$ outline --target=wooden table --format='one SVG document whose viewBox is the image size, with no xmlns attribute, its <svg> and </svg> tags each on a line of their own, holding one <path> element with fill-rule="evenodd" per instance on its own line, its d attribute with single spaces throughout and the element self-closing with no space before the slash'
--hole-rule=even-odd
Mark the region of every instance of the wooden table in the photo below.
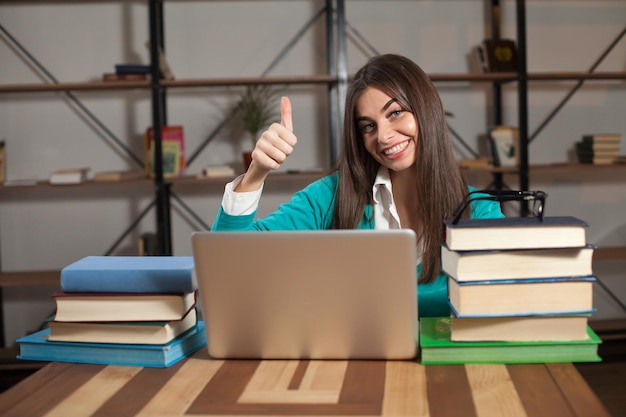
<svg viewBox="0 0 626 417">
<path fill-rule="evenodd" d="M 572 364 L 494 365 L 457 365 L 425 366 L 415 362 L 397 361 L 299 361 L 211 360 L 203 349 L 186 360 L 166 369 L 60 363 L 51 363 L 0 396 L 0 416 L 9 416 L 165 416 L 214 415 L 248 416 L 273 415 L 430 416 L 434 417 L 457 416 L 536 416 L 565 417 L 570 416 L 601 417 L 610 415 Z"/>
</svg>

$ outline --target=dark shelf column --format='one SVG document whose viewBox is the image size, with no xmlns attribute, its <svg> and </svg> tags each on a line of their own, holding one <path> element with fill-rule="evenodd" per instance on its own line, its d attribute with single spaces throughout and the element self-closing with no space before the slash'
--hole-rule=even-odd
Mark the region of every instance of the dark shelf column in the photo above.
<svg viewBox="0 0 626 417">
<path fill-rule="evenodd" d="M 152 124 L 154 132 L 154 179 L 157 220 L 157 236 L 159 255 L 172 255 L 170 207 L 170 185 L 164 182 L 162 160 L 162 134 L 161 127 L 167 124 L 166 103 L 166 93 L 159 83 L 161 76 L 159 64 L 159 52 L 164 50 L 163 9 L 163 0 L 149 0 L 150 47 L 152 115 Z"/>
<path fill-rule="evenodd" d="M 526 38 L 526 13 L 525 0 L 516 0 L 516 17 L 518 53 L 518 107 L 519 141 L 519 190 L 529 190 L 529 167 L 528 148 L 529 144 L 528 137 L 528 84 L 527 61 Z M 524 201 L 521 205 L 520 216 L 526 216 L 529 214 L 529 208 L 528 201 Z"/>
</svg>

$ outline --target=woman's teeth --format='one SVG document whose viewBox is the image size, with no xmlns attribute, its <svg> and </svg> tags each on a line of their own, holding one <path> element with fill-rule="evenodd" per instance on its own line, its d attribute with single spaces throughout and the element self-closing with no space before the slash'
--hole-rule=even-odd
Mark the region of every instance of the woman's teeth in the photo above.
<svg viewBox="0 0 626 417">
<path fill-rule="evenodd" d="M 384 154 L 388 156 L 396 154 L 400 152 L 405 149 L 408 145 L 410 141 L 406 141 L 404 142 L 399 144 L 395 146 L 384 151 Z"/>
</svg>

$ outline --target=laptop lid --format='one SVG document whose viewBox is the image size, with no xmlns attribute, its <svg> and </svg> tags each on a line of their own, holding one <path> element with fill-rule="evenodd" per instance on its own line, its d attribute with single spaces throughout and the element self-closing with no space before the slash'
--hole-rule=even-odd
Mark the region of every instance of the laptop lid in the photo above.
<svg viewBox="0 0 626 417">
<path fill-rule="evenodd" d="M 416 356 L 418 334 L 416 264 L 416 237 L 411 230 L 335 230 L 331 231 L 231 232 L 196 232 L 191 236 L 201 304 L 207 333 L 209 355 L 216 358 L 295 359 L 410 359 Z"/>
</svg>

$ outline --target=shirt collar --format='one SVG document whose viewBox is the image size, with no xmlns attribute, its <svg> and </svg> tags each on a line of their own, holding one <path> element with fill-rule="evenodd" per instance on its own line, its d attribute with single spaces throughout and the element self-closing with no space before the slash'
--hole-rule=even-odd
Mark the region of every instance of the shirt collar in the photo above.
<svg viewBox="0 0 626 417">
<path fill-rule="evenodd" d="M 383 202 L 390 203 L 390 198 L 385 198 L 382 196 L 389 197 L 392 195 L 392 185 L 388 168 L 380 166 L 377 173 L 372 190 L 373 194 L 374 203 L 379 204 Z"/>
</svg>

